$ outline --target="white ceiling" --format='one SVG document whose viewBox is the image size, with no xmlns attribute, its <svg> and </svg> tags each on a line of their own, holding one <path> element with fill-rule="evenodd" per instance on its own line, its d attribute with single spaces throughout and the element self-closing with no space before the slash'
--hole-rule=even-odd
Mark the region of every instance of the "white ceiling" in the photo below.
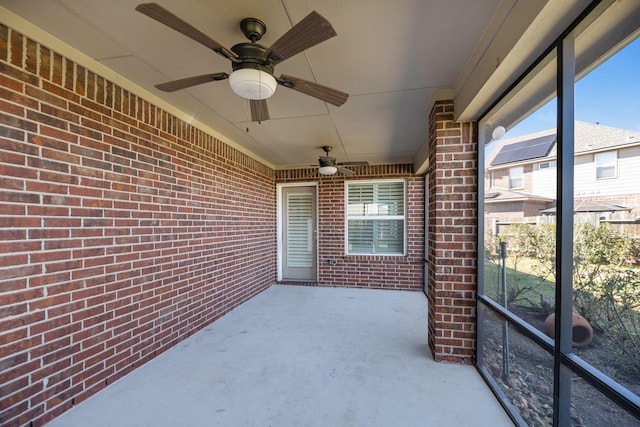
<svg viewBox="0 0 640 427">
<path fill-rule="evenodd" d="M 315 163 L 323 145 L 332 145 L 338 161 L 368 161 L 373 164 L 415 162 L 426 141 L 428 108 L 436 92 L 462 86 L 499 31 L 506 29 L 507 15 L 525 3 L 547 3 L 524 0 L 201 0 L 156 0 L 163 6 L 228 48 L 246 40 L 238 27 L 244 17 L 257 17 L 266 23 L 267 31 L 260 43 L 268 46 L 310 12 L 316 10 L 331 22 L 338 35 L 277 65 L 275 73 L 293 75 L 347 92 L 351 96 L 343 106 L 337 107 L 280 86 L 268 103 L 271 119 L 260 124 L 251 121 L 248 101 L 232 94 L 227 81 L 213 82 L 169 94 L 154 89 L 155 84 L 190 76 L 222 71 L 231 73 L 230 62 L 196 42 L 134 10 L 140 0 L 0 0 L 0 5 L 169 103 L 276 168 L 287 168 Z M 526 27 L 540 10 L 538 6 L 527 14 Z"/>
</svg>

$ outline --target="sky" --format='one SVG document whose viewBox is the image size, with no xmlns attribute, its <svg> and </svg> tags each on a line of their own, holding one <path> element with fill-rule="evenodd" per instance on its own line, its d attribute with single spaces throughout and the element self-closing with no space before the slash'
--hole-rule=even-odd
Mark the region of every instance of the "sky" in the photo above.
<svg viewBox="0 0 640 427">
<path fill-rule="evenodd" d="M 640 38 L 638 38 L 623 49 L 577 82 L 575 88 L 575 119 L 582 122 L 597 123 L 606 126 L 640 131 Z M 555 98 L 525 120 L 507 132 L 504 138 L 508 138 L 555 127 L 556 123 Z"/>
</svg>

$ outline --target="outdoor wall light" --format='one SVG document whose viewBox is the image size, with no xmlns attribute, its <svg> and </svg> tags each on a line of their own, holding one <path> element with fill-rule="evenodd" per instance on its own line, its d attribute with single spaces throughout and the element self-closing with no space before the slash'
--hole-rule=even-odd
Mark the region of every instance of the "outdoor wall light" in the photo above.
<svg viewBox="0 0 640 427">
<path fill-rule="evenodd" d="M 492 134 L 492 139 L 494 140 L 498 140 L 504 137 L 506 130 L 503 126 L 498 126 L 494 128 Z"/>
<path fill-rule="evenodd" d="M 262 70 L 251 68 L 241 68 L 232 72 L 228 79 L 233 92 L 242 97 L 248 99 L 258 100 L 262 99 L 266 99 L 272 96 L 276 90 L 277 84 L 276 79 L 270 74 Z"/>
</svg>

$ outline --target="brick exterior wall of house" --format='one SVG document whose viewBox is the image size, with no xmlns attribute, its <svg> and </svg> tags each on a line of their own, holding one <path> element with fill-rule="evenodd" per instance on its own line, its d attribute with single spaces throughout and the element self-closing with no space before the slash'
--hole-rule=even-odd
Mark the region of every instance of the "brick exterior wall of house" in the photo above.
<svg viewBox="0 0 640 427">
<path fill-rule="evenodd" d="M 434 105 L 430 115 L 429 145 L 428 208 L 429 213 L 428 236 L 429 241 L 428 256 L 428 335 L 429 347 L 436 361 L 472 363 L 475 355 L 476 322 L 477 218 L 477 133 L 474 124 L 454 122 L 454 102 L 440 101 Z"/>
<path fill-rule="evenodd" d="M 485 188 L 495 187 L 505 189 L 510 189 L 510 179 L 509 172 L 511 167 L 503 167 L 505 168 L 495 169 L 489 171 L 485 171 Z M 513 188 L 514 191 L 520 191 L 529 193 L 533 193 L 533 173 L 534 171 L 533 164 L 520 165 L 523 169 L 523 186 L 520 188 Z"/>
<path fill-rule="evenodd" d="M 276 276 L 276 202 L 273 170 L 70 60 L 0 24 L 0 286 L 0 426 L 41 425 L 177 343 L 274 283 Z"/>
<path fill-rule="evenodd" d="M 358 173 L 346 180 L 368 180 L 398 178 L 406 179 L 407 185 L 407 252 L 406 256 L 356 255 L 345 255 L 345 178 L 340 174 L 318 178 L 315 169 L 281 170 L 276 172 L 276 183 L 307 182 L 318 181 L 318 210 L 319 214 L 318 233 L 319 261 L 317 285 L 410 290 L 422 290 L 424 280 L 424 178 L 413 174 L 412 165 L 381 165 L 379 166 L 360 167 L 350 168 Z M 334 258 L 337 262 L 334 266 L 328 262 Z"/>
</svg>

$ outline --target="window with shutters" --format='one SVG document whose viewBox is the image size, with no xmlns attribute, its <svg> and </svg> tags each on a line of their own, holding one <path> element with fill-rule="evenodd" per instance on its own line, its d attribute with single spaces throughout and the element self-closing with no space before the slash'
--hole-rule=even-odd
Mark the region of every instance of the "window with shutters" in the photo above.
<svg viewBox="0 0 640 427">
<path fill-rule="evenodd" d="M 346 242 L 347 254 L 370 254 L 405 255 L 405 180 L 382 180 L 380 181 L 369 181 L 347 182 L 346 187 L 347 213 Z"/>
</svg>

